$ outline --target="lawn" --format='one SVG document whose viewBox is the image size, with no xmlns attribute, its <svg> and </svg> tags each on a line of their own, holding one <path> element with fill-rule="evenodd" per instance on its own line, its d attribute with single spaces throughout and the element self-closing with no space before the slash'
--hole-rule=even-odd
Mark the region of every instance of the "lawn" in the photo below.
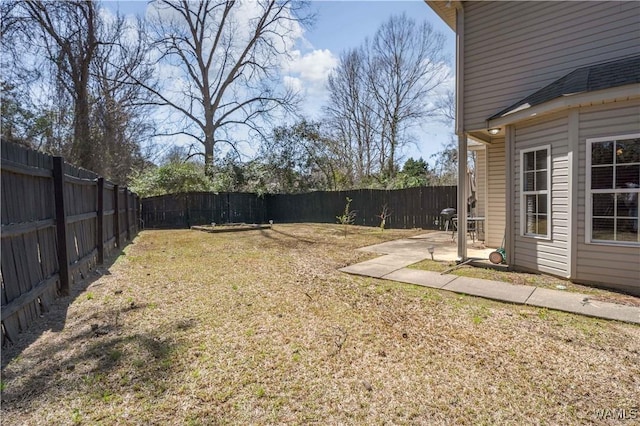
<svg viewBox="0 0 640 426">
<path fill-rule="evenodd" d="M 2 352 L 2 425 L 75 424 L 162 425 L 255 424 L 561 424 L 616 423 L 598 416 L 636 415 L 640 390 L 640 327 L 530 307 L 505 304 L 437 290 L 340 273 L 336 269 L 374 256 L 354 249 L 423 232 L 351 227 L 346 239 L 339 225 L 275 225 L 273 229 L 214 234 L 195 231 L 143 231 L 112 265 L 71 297 L 61 301 L 15 345 Z"/>
</svg>

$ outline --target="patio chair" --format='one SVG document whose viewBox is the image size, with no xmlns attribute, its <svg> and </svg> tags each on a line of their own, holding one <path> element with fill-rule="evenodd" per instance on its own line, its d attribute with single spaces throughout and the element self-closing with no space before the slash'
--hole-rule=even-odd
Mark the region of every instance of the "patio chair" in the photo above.
<svg viewBox="0 0 640 426">
<path fill-rule="evenodd" d="M 477 230 L 476 221 L 467 221 L 467 232 L 472 239 L 473 242 L 475 243 L 477 235 Z M 455 238 L 455 236 L 458 231 L 458 225 L 457 216 L 452 217 L 452 242 Z"/>
</svg>

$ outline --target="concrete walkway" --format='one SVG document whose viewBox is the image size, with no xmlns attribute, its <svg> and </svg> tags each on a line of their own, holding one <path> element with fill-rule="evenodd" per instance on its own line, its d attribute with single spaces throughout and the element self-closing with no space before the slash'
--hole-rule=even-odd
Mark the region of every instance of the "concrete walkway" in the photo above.
<svg viewBox="0 0 640 426">
<path fill-rule="evenodd" d="M 640 307 L 622 305 L 614 303 L 591 300 L 589 295 L 522 285 L 517 285 L 501 282 L 475 278 L 462 277 L 454 275 L 407 268 L 411 264 L 430 258 L 427 247 L 424 243 L 418 244 L 420 240 L 414 238 L 392 241 L 359 249 L 363 251 L 384 254 L 383 256 L 340 269 L 341 272 L 384 279 L 472 295 L 505 302 L 535 306 L 600 318 L 640 324 Z"/>
</svg>

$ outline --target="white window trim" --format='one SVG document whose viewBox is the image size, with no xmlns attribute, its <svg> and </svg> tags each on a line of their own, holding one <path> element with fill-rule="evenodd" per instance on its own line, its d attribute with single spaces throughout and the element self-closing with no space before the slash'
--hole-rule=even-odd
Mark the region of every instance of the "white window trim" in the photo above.
<svg viewBox="0 0 640 426">
<path fill-rule="evenodd" d="M 631 139 L 640 138 L 640 133 L 634 133 L 630 134 L 626 134 L 586 139 L 586 156 L 585 191 L 585 244 L 617 246 L 627 246 L 636 247 L 640 246 L 640 242 L 633 242 L 606 240 L 592 240 L 592 217 L 593 213 L 592 202 L 592 198 L 593 190 L 591 189 L 592 147 L 593 143 L 612 141 L 624 139 Z M 604 191 L 607 193 L 628 192 L 628 189 L 613 189 Z M 595 190 L 596 194 L 600 190 Z"/>
<path fill-rule="evenodd" d="M 546 240 L 551 240 L 552 203 L 551 192 L 552 194 L 551 181 L 551 176 L 552 172 L 551 167 L 551 144 L 546 145 L 537 146 L 520 150 L 520 235 L 523 237 Z M 538 195 L 547 195 L 547 227 L 546 234 L 534 234 L 526 232 L 526 211 L 525 207 L 524 172 L 524 156 L 527 152 L 546 150 L 547 150 L 547 189 L 542 191 L 527 191 L 527 195 L 537 194 Z"/>
</svg>

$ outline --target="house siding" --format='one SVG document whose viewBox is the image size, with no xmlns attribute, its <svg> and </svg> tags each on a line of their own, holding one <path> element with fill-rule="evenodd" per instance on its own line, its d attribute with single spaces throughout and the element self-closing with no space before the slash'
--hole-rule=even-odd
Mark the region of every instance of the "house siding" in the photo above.
<svg viewBox="0 0 640 426">
<path fill-rule="evenodd" d="M 486 150 L 484 147 L 479 149 L 474 150 L 476 157 L 475 171 L 476 173 L 476 203 L 475 214 L 480 217 L 484 217 L 486 213 L 486 179 L 487 167 L 486 162 L 487 158 L 486 154 Z"/>
<path fill-rule="evenodd" d="M 579 108 L 579 117 L 578 190 L 577 211 L 578 231 L 576 247 L 576 272 L 572 278 L 579 282 L 601 284 L 640 295 L 640 247 L 634 247 L 598 244 L 593 244 L 585 242 L 586 218 L 586 139 L 635 133 L 640 132 L 640 100 L 631 101 Z"/>
<path fill-rule="evenodd" d="M 640 43 L 640 2 L 465 2 L 464 53 L 464 130 L 468 132 L 485 128 L 487 118 L 579 67 L 637 54 Z"/>
<path fill-rule="evenodd" d="M 506 166 L 505 145 L 504 138 L 494 138 L 491 144 L 486 147 L 486 162 L 487 166 L 486 175 L 486 190 L 487 196 L 486 200 L 485 239 L 485 245 L 488 247 L 501 247 L 506 225 L 505 217 Z"/>
<path fill-rule="evenodd" d="M 569 256 L 569 171 L 568 148 L 568 114 L 559 115 L 521 122 L 515 126 L 515 132 L 513 156 L 511 160 L 514 165 L 513 221 L 514 253 L 513 265 L 568 278 L 570 269 Z M 522 235 L 521 226 L 521 150 L 541 147 L 550 146 L 551 164 L 551 194 L 550 217 L 551 223 L 549 239 L 529 237 Z"/>
</svg>

